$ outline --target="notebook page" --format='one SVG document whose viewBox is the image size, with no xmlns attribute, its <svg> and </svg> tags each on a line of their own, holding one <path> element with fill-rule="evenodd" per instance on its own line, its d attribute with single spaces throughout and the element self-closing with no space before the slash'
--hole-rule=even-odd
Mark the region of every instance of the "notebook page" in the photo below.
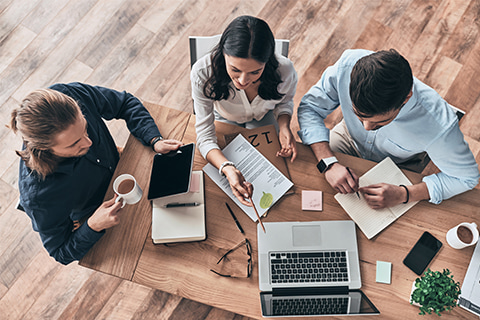
<svg viewBox="0 0 480 320">
<path fill-rule="evenodd" d="M 356 223 L 369 240 L 394 221 L 405 212 L 416 204 L 416 202 L 405 204 L 400 204 L 391 208 L 377 209 L 373 209 L 368 206 L 362 195 L 360 195 L 360 200 L 355 193 L 352 194 L 336 194 L 335 198 L 349 215 Z M 386 158 L 362 176 L 359 180 L 359 184 L 361 187 L 383 182 L 397 185 L 401 184 L 408 185 L 412 185 L 408 179 L 395 164 L 390 158 Z"/>
<path fill-rule="evenodd" d="M 360 179 L 359 183 L 360 187 L 383 182 L 395 185 L 402 185 L 408 186 L 412 184 L 404 174 L 398 167 L 391 159 L 387 157 L 363 175 Z M 418 202 L 410 202 L 406 204 L 399 204 L 389 209 L 396 218 L 400 217 L 404 213 L 414 206 Z"/>
<path fill-rule="evenodd" d="M 396 219 L 395 215 L 388 208 L 376 210 L 369 207 L 361 195 L 359 200 L 355 193 L 351 194 L 343 194 L 338 193 L 334 197 L 366 236 L 369 240 L 373 237 Z"/>
</svg>

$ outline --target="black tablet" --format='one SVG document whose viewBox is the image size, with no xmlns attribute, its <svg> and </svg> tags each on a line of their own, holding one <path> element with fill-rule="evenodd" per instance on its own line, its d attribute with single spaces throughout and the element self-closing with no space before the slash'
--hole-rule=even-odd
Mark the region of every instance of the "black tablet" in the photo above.
<svg viewBox="0 0 480 320">
<path fill-rule="evenodd" d="M 154 199 L 167 196 L 185 193 L 189 192 L 195 147 L 195 143 L 191 143 L 180 147 L 178 150 L 165 154 L 156 154 L 154 157 L 151 174 L 148 196 L 148 200 Z"/>
</svg>

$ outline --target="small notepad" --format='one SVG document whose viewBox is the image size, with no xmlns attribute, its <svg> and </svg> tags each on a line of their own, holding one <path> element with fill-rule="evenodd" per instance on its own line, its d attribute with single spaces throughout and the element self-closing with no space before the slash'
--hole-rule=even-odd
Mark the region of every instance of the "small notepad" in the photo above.
<svg viewBox="0 0 480 320">
<path fill-rule="evenodd" d="M 391 282 L 391 271 L 392 265 L 390 262 L 378 261 L 377 260 L 376 271 L 376 282 L 390 284 Z"/>
<path fill-rule="evenodd" d="M 322 211 L 323 209 L 323 196 L 322 191 L 306 190 L 302 190 L 302 210 L 311 211 Z"/>
</svg>

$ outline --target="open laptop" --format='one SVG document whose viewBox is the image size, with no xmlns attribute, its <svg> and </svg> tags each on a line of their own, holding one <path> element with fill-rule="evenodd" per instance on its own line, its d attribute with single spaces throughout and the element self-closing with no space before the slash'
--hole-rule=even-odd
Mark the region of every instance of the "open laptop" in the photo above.
<svg viewBox="0 0 480 320">
<path fill-rule="evenodd" d="M 359 260 L 355 225 L 353 221 L 316 221 L 312 222 L 280 222 L 264 223 L 266 234 L 258 224 L 258 257 L 259 283 L 262 313 L 264 317 L 322 316 L 343 315 L 375 315 L 381 313 L 360 290 L 361 284 Z"/>
<path fill-rule="evenodd" d="M 480 316 L 480 242 L 478 242 L 476 246 L 467 270 L 461 289 L 461 294 L 459 298 L 458 304 L 462 307 L 479 316 Z"/>
</svg>

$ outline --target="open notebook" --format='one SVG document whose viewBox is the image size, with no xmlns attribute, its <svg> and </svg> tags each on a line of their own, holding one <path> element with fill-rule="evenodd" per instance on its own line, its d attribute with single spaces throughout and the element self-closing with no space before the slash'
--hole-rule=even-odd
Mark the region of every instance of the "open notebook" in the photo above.
<svg viewBox="0 0 480 320">
<path fill-rule="evenodd" d="M 336 194 L 335 198 L 347 213 L 355 222 L 369 240 L 376 235 L 402 215 L 418 202 L 410 202 L 406 204 L 400 204 L 391 208 L 377 209 L 371 209 L 361 195 L 360 200 L 355 193 L 349 194 Z M 413 185 L 393 161 L 387 157 L 359 178 L 359 183 L 360 187 L 378 183 L 386 183 L 398 185 Z"/>
</svg>

